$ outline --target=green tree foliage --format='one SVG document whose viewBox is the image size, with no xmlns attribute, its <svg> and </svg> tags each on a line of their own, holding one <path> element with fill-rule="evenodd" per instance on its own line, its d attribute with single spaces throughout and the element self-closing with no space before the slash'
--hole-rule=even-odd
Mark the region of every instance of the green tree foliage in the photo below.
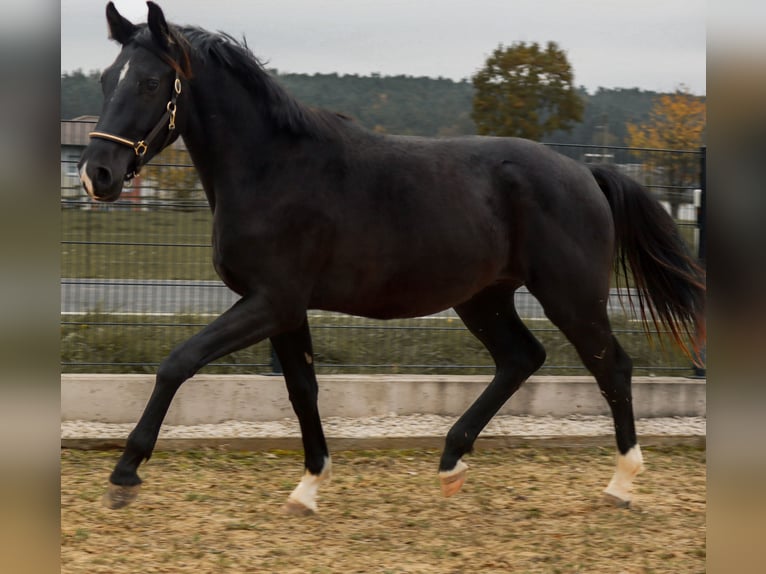
<svg viewBox="0 0 766 574">
<path fill-rule="evenodd" d="M 456 82 L 448 79 L 417 78 L 406 76 L 368 76 L 325 74 L 278 74 L 279 81 L 298 99 L 308 105 L 334 110 L 348 115 L 366 127 L 390 134 L 407 134 L 429 136 L 469 135 L 477 133 L 471 114 L 475 88 L 469 81 Z M 558 130 L 544 136 L 547 143 L 610 145 L 627 146 L 628 142 L 627 123 L 642 124 L 648 122 L 654 102 L 661 94 L 636 88 L 599 89 L 591 95 L 582 86 L 576 91 L 585 105 L 581 121 L 569 127 L 570 131 Z M 61 119 L 70 119 L 83 115 L 99 115 L 102 103 L 98 71 L 87 74 L 78 71 L 61 76 Z M 630 161 L 627 151 L 622 161 Z"/>
<path fill-rule="evenodd" d="M 448 79 L 404 76 L 382 76 L 375 74 L 369 76 L 326 74 L 279 74 L 278 78 L 281 84 L 300 101 L 308 105 L 327 109 L 345 114 L 369 129 L 392 134 L 432 136 L 473 134 L 476 130 L 470 117 L 472 86 L 468 81 L 456 82 Z"/>
<path fill-rule="evenodd" d="M 646 91 L 636 88 L 617 88 L 611 89 L 599 88 L 591 95 L 581 86 L 578 91 L 585 105 L 582 120 L 569 131 L 556 131 L 546 137 L 546 142 L 619 146 L 626 146 L 628 133 L 626 127 L 627 123 L 642 123 L 648 120 L 653 101 L 659 94 L 652 91 Z"/>
<path fill-rule="evenodd" d="M 480 135 L 514 136 L 537 140 L 558 130 L 567 131 L 582 119 L 584 104 L 573 84 L 573 72 L 564 52 L 552 41 L 543 49 L 536 43 L 529 44 L 522 42 L 508 47 L 499 46 L 487 60 L 484 67 L 472 78 L 475 90 L 472 117 Z"/>
<path fill-rule="evenodd" d="M 324 108 L 348 115 L 367 128 L 388 133 L 430 136 L 475 134 L 475 129 L 470 114 L 473 89 L 469 81 L 456 82 L 451 79 L 403 76 L 369 76 L 326 74 L 282 74 L 272 71 L 284 87 L 301 102 L 311 106 Z M 61 76 L 61 118 L 68 119 L 83 115 L 99 115 L 102 101 L 98 71 L 87 75 L 78 71 Z"/>
<path fill-rule="evenodd" d="M 154 187 L 162 193 L 160 197 L 178 200 L 199 200 L 204 199 L 197 173 L 187 150 L 181 149 L 175 144 L 165 149 L 149 164 L 144 172 L 143 185 Z"/>
<path fill-rule="evenodd" d="M 93 71 L 86 75 L 80 69 L 70 73 L 64 73 L 61 77 L 61 119 L 73 119 L 80 116 L 89 115 L 99 115 L 102 105 L 103 97 L 99 81 L 101 72 Z"/>
</svg>

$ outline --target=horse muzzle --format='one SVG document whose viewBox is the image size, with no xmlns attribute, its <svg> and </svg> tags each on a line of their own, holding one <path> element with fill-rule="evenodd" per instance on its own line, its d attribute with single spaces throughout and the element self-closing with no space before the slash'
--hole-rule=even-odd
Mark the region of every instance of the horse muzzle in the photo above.
<svg viewBox="0 0 766 574">
<path fill-rule="evenodd" d="M 88 196 L 95 200 L 105 202 L 112 202 L 117 200 L 122 192 L 125 176 L 115 173 L 114 169 L 107 166 L 99 164 L 90 160 L 83 160 L 78 167 L 81 182 Z"/>
</svg>

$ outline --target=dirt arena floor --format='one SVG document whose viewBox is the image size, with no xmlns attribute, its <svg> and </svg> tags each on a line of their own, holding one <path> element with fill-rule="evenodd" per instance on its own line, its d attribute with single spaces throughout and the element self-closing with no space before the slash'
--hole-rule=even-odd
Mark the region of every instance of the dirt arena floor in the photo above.
<svg viewBox="0 0 766 574">
<path fill-rule="evenodd" d="M 436 471 L 439 454 L 436 450 L 347 451 L 333 454 L 333 479 L 320 490 L 318 514 L 304 519 L 282 514 L 281 507 L 302 473 L 302 454 L 295 452 L 222 452 L 214 450 L 156 453 L 140 472 L 144 482 L 138 501 L 123 510 L 109 511 L 99 501 L 118 452 L 61 450 L 61 573 L 129 573 L 414 573 L 433 574 L 518 572 L 525 573 L 705 573 L 706 543 L 706 466 L 704 449 L 689 447 L 644 448 L 646 471 L 636 481 L 634 504 L 628 509 L 617 509 L 603 502 L 600 494 L 614 471 L 614 450 L 606 448 L 519 448 L 479 451 L 464 458 L 470 467 L 464 490 L 448 500 L 441 496 Z"/>
</svg>

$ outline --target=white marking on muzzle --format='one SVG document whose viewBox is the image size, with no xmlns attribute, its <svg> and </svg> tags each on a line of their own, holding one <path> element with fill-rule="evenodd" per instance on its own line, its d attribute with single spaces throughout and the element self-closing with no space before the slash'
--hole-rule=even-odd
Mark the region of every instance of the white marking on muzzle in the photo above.
<svg viewBox="0 0 766 574">
<path fill-rule="evenodd" d="M 87 193 L 91 198 L 96 199 L 94 192 L 93 184 L 90 178 L 87 173 L 87 160 L 82 166 L 79 171 L 80 179 Z"/>
</svg>

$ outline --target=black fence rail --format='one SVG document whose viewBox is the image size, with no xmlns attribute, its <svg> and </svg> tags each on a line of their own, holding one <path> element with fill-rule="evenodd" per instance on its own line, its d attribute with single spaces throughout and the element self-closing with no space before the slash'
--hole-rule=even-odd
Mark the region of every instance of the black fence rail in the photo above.
<svg viewBox="0 0 766 574">
<path fill-rule="evenodd" d="M 218 279 L 211 264 L 211 215 L 189 161 L 150 164 L 117 203 L 101 204 L 91 201 L 82 191 L 70 161 L 62 161 L 62 195 L 61 364 L 63 372 L 152 372 L 175 345 L 194 334 L 237 299 Z M 379 321 L 325 312 L 310 312 L 317 368 L 318 373 L 490 373 L 494 367 L 489 355 L 450 309 L 432 316 L 405 320 Z M 562 153 L 584 162 L 611 163 L 649 188 L 671 211 L 694 252 L 704 253 L 704 237 L 700 232 L 700 209 L 704 208 L 704 150 L 682 151 L 549 144 Z M 649 341 L 626 300 L 613 291 L 608 305 L 616 335 L 633 358 L 636 374 L 695 374 L 691 361 L 656 335 Z M 516 293 L 517 310 L 548 351 L 548 359 L 541 372 L 551 374 L 586 374 L 574 350 L 556 328 L 547 321 L 537 301 L 523 288 Z M 248 373 L 271 373 L 279 370 L 267 341 L 206 366 L 205 372 Z"/>
</svg>

